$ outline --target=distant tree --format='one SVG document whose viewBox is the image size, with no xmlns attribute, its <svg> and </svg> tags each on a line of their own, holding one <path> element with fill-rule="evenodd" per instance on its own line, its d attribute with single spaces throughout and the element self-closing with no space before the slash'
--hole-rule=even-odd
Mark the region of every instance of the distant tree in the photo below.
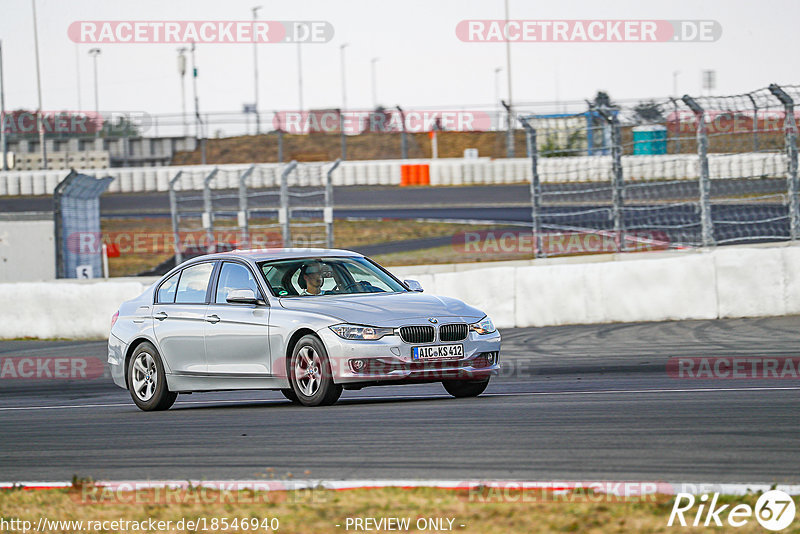
<svg viewBox="0 0 800 534">
<path fill-rule="evenodd" d="M 575 129 L 567 135 L 564 143 L 560 142 L 558 134 L 550 134 L 546 136 L 544 141 L 539 149 L 539 154 L 543 157 L 564 157 L 577 156 L 585 153 L 585 147 L 586 137 L 583 130 Z"/>
<path fill-rule="evenodd" d="M 369 122 L 366 126 L 366 132 L 384 132 L 401 131 L 402 127 L 402 120 L 399 111 L 386 109 L 382 106 L 377 106 L 374 111 L 370 112 Z"/>
<path fill-rule="evenodd" d="M 605 107 L 612 108 L 616 106 L 612 101 L 608 93 L 604 91 L 598 91 L 592 103 L 596 107 Z"/>
<path fill-rule="evenodd" d="M 638 122 L 664 122 L 665 119 L 660 106 L 653 100 L 639 102 L 634 108 L 634 112 Z"/>
</svg>

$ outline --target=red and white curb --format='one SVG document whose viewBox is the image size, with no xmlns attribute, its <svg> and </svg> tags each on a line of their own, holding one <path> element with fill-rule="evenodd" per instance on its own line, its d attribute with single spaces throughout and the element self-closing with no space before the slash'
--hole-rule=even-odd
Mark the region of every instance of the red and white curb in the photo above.
<svg viewBox="0 0 800 534">
<path fill-rule="evenodd" d="M 690 483 L 623 481 L 528 481 L 506 480 L 299 480 L 142 480 L 94 481 L 91 485 L 111 491 L 122 492 L 162 488 L 175 489 L 201 488 L 222 491 L 252 490 L 257 491 L 291 491 L 317 489 L 340 490 L 387 488 L 436 488 L 454 490 L 475 490 L 482 489 L 493 491 L 539 490 L 563 493 L 574 491 L 589 491 L 622 497 L 629 497 L 654 494 L 675 495 L 679 493 L 698 495 L 714 493 L 737 496 L 768 491 L 774 489 L 780 490 L 790 495 L 800 495 L 800 485 L 756 483 Z M 73 486 L 73 482 L 53 481 L 20 481 L 16 482 L 0 482 L 0 489 L 37 490 L 65 489 Z"/>
</svg>

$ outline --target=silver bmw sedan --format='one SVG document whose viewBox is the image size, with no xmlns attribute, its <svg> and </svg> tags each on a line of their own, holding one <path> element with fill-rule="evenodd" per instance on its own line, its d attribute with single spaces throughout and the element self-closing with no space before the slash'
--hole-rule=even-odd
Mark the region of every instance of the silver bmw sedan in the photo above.
<svg viewBox="0 0 800 534">
<path fill-rule="evenodd" d="M 367 386 L 438 382 L 454 397 L 478 396 L 487 388 L 490 377 L 498 373 L 501 338 L 489 316 L 457 299 L 423 294 L 420 284 L 412 280 L 400 281 L 379 265 L 358 253 L 342 250 L 312 249 L 283 249 L 276 251 L 237 251 L 196 257 L 176 267 L 138 297 L 123 303 L 113 318 L 108 344 L 108 360 L 115 385 L 128 389 L 135 404 L 144 411 L 169 409 L 180 392 L 250 389 L 278 389 L 292 402 L 308 406 L 335 404 L 344 389 L 360 389 Z"/>
</svg>

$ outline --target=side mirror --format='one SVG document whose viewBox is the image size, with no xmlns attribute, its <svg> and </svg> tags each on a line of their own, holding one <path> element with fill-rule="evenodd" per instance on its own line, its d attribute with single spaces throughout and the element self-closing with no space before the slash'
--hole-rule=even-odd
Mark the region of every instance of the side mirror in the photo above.
<svg viewBox="0 0 800 534">
<path fill-rule="evenodd" d="M 229 292 L 226 299 L 228 303 L 243 304 L 250 304 L 255 305 L 259 304 L 259 300 L 257 299 L 253 290 L 249 289 L 236 289 Z"/>
<path fill-rule="evenodd" d="M 423 289 L 419 281 L 413 280 L 403 280 L 404 284 L 407 286 L 410 291 L 421 292 L 423 292 Z"/>
</svg>

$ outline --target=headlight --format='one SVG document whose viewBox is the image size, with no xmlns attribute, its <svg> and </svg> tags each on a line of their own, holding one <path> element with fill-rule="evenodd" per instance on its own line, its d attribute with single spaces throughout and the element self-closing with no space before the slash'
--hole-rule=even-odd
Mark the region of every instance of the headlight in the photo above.
<svg viewBox="0 0 800 534">
<path fill-rule="evenodd" d="M 491 319 L 487 316 L 480 321 L 476 323 L 470 325 L 470 329 L 482 335 L 493 333 L 497 330 L 496 329 Z"/>
<path fill-rule="evenodd" d="M 383 328 L 367 326 L 346 324 L 341 324 L 328 327 L 341 338 L 351 340 L 377 340 L 387 335 L 393 335 L 395 329 L 391 328 Z"/>
</svg>

